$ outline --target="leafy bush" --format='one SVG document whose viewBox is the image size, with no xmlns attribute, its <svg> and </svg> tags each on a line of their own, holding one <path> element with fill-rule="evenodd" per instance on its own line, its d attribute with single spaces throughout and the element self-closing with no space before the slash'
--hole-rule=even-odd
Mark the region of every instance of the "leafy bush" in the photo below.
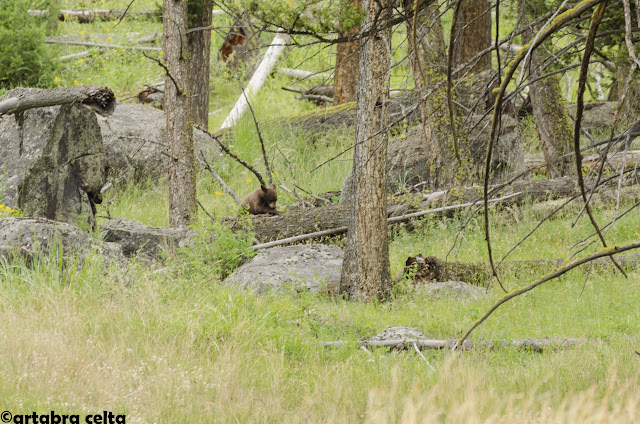
<svg viewBox="0 0 640 424">
<path fill-rule="evenodd" d="M 229 274 L 245 259 L 255 256 L 255 250 L 251 248 L 255 233 L 244 231 L 233 232 L 226 226 L 218 222 L 198 224 L 196 237 L 188 246 L 178 249 L 178 260 L 187 266 L 191 274 L 199 274 L 218 277 L 222 280 Z M 247 224 L 239 222 L 235 225 L 242 227 Z"/>
<path fill-rule="evenodd" d="M 54 29 L 57 14 L 53 7 L 54 0 L 44 0 L 32 2 L 31 0 L 0 0 L 0 87 L 11 87 L 19 85 L 40 86 L 51 85 L 54 77 L 55 62 L 50 53 L 51 49 L 47 49 L 44 43 L 45 36 Z M 29 16 L 27 12 L 30 8 L 50 11 L 46 16 Z"/>
</svg>

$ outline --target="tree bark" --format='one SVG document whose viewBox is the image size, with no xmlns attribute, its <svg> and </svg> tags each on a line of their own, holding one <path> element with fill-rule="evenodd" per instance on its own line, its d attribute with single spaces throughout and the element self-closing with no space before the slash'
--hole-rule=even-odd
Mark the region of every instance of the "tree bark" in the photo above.
<svg viewBox="0 0 640 424">
<path fill-rule="evenodd" d="M 166 117 L 166 129 L 167 147 L 169 159 L 168 175 L 169 179 L 169 218 L 171 227 L 185 227 L 197 218 L 195 167 L 193 136 L 193 124 L 189 116 L 191 97 L 189 90 L 188 74 L 189 70 L 188 50 L 182 46 L 187 46 L 187 0 L 164 0 L 163 5 L 163 48 L 167 71 L 165 82 L 164 108 Z"/>
<path fill-rule="evenodd" d="M 387 28 L 361 40 L 362 46 L 360 53 L 356 132 L 353 162 L 353 195 L 350 200 L 350 205 L 347 241 L 339 291 L 353 300 L 367 301 L 389 299 L 391 287 L 390 278 L 388 240 L 386 220 L 387 154 L 387 106 L 389 93 L 391 58 L 391 31 Z M 392 0 L 364 0 L 363 6 L 367 16 L 362 27 L 362 32 L 368 31 L 372 26 L 390 18 L 392 9 Z"/>
<path fill-rule="evenodd" d="M 334 76 L 334 84 L 335 90 L 334 101 L 334 105 L 339 105 L 356 100 L 356 93 L 358 84 L 359 46 L 359 39 L 351 42 L 340 43 L 337 45 L 336 68 Z M 360 32 L 360 26 L 354 26 L 345 32 L 344 36 L 352 36 Z M 361 5 L 361 0 L 352 0 L 353 7 L 360 11 Z"/>
<path fill-rule="evenodd" d="M 563 104 L 563 98 L 559 83 L 559 76 L 554 75 L 531 84 L 529 95 L 533 110 L 533 116 L 544 156 L 547 161 L 552 161 L 572 150 L 573 138 L 572 127 Z M 567 159 L 566 161 L 555 162 L 547 168 L 548 175 L 552 178 L 573 174 L 575 169 L 574 159 Z M 542 72 L 540 68 L 546 60 L 542 45 L 531 54 L 530 78 L 535 78 Z M 532 30 L 528 30 L 522 35 L 526 43 L 533 40 L 536 33 Z"/>
<path fill-rule="evenodd" d="M 189 89 L 191 100 L 190 105 L 190 116 L 194 124 L 206 129 L 208 128 L 209 97 L 209 81 L 210 59 L 211 34 L 210 30 L 192 32 L 187 35 L 189 54 L 189 66 L 188 77 Z M 189 28 L 197 28 L 210 27 L 212 20 L 212 16 L 213 0 L 198 0 L 188 2 Z"/>
<path fill-rule="evenodd" d="M 456 32 L 457 34 L 453 52 L 453 63 L 455 68 L 470 61 L 475 55 L 492 45 L 491 36 L 491 6 L 490 2 L 483 0 L 464 0 L 460 7 L 458 19 L 456 25 Z M 475 64 L 471 64 L 467 69 L 472 73 L 477 73 L 491 69 L 491 54 L 489 51 L 479 59 Z"/>
</svg>

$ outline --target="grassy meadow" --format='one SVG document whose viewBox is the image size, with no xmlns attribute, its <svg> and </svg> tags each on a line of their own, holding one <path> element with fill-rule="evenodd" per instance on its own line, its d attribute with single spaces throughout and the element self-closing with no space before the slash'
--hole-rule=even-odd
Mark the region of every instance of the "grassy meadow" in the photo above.
<svg viewBox="0 0 640 424">
<path fill-rule="evenodd" d="M 223 232 L 219 240 L 168 255 L 165 262 L 151 266 L 134 260 L 124 269 L 105 269 L 97 255 L 65 266 L 55 253 L 32 262 L 0 261 L 0 410 L 25 413 L 95 414 L 105 410 L 126 415 L 128 423 L 556 423 L 632 423 L 640 420 L 640 305 L 639 272 L 632 269 L 626 277 L 612 271 L 577 269 L 503 305 L 470 338 L 586 337 L 589 341 L 572 349 L 535 353 L 508 348 L 465 352 L 423 351 L 424 358 L 412 351 L 362 350 L 352 344 L 337 348 L 324 348 L 322 341 L 357 341 L 395 325 L 418 327 L 431 339 L 459 337 L 504 294 L 494 284 L 485 298 L 465 301 L 429 298 L 404 280 L 396 286 L 390 302 L 363 304 L 306 293 L 282 293 L 259 296 L 220 284 L 222 277 L 248 249 L 250 238 L 237 240 Z M 349 146 L 354 135 L 348 131 L 321 133 L 312 137 L 279 119 L 316 108 L 279 88 L 297 83 L 275 73 L 252 104 L 259 120 L 276 181 L 289 185 L 290 180 L 315 194 L 340 189 L 351 165 L 349 153 L 311 173 L 312 169 Z M 405 226 L 391 230 L 391 275 L 399 274 L 407 257 L 420 253 L 458 261 L 487 261 L 481 215 L 475 216 L 461 232 L 462 215 L 449 217 L 432 216 L 415 222 L 410 232 Z M 58 86 L 90 84 L 110 86 L 121 101 L 128 101 L 146 85 L 163 80 L 162 69 L 138 52 L 113 49 L 63 64 L 54 79 Z M 167 181 L 132 183 L 117 180 L 97 213 L 133 219 L 155 227 L 168 225 Z M 571 246 L 593 232 L 587 218 L 561 214 L 547 222 L 509 256 L 509 260 L 567 258 L 578 249 Z M 159 23 L 126 20 L 114 28 L 113 23 L 78 24 L 69 20 L 59 26 L 59 35 L 122 45 L 162 29 Z M 538 224 L 528 203 L 519 208 L 491 210 L 493 252 L 498 259 Z M 212 60 L 209 129 L 218 129 L 241 92 L 237 76 Z M 234 202 L 208 174 L 198 175 L 198 197 L 206 209 L 220 217 L 237 214 Z M 262 156 L 251 116 L 244 117 L 234 130 L 231 144 L 237 154 L 262 169 Z M 335 56 L 329 49 L 314 46 L 286 51 L 283 66 L 312 70 L 329 69 Z M 240 197 L 256 188 L 255 177 L 228 158 L 214 166 Z M 620 219 L 606 235 L 611 246 L 640 239 L 639 213 L 634 210 Z M 129 0 L 62 1 L 63 8 L 125 8 Z M 502 278 L 509 291 L 536 281 L 540 274 L 505 273 Z M 394 67 L 393 88 L 410 88 L 407 63 Z M 212 48 L 216 53 L 230 20 L 217 16 Z M 617 216 L 615 209 L 597 210 L 595 216 L 602 225 Z M 57 56 L 82 51 L 83 47 L 55 45 L 51 47 Z M 132 8 L 151 9 L 154 2 L 136 0 Z M 398 31 L 396 56 L 402 59 L 403 33 Z M 280 208 L 297 201 L 280 193 Z M 207 216 L 200 210 L 200 225 L 206 226 Z M 632 205 L 623 200 L 620 212 Z"/>
</svg>

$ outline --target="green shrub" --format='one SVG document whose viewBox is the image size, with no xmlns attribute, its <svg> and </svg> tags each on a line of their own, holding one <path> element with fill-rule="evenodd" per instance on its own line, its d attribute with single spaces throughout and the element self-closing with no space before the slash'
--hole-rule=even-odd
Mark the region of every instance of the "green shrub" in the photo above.
<svg viewBox="0 0 640 424">
<path fill-rule="evenodd" d="M 0 0 L 0 87 L 11 87 L 20 85 L 31 86 L 51 86 L 54 77 L 55 61 L 51 54 L 51 49 L 46 47 L 44 43 L 45 36 L 55 28 L 57 14 L 54 8 L 54 0 L 44 0 L 32 2 L 31 0 Z M 29 9 L 50 10 L 46 16 L 29 16 L 27 12 Z"/>
<path fill-rule="evenodd" d="M 190 274 L 195 275 L 199 274 L 210 277 L 216 277 L 222 280 L 236 268 L 242 261 L 255 255 L 255 250 L 251 248 L 255 233 L 244 231 L 233 232 L 225 225 L 218 222 L 207 222 L 196 226 L 197 235 L 188 246 L 178 249 L 177 259 L 189 269 Z M 236 228 L 246 228 L 248 222 L 237 222 Z"/>
</svg>

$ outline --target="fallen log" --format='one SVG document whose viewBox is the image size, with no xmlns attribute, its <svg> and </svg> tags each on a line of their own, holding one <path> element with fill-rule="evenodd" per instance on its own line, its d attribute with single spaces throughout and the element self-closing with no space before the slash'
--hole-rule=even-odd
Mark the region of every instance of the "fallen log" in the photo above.
<svg viewBox="0 0 640 424">
<path fill-rule="evenodd" d="M 75 103 L 80 103 L 99 113 L 104 116 L 112 114 L 115 109 L 115 96 L 111 89 L 106 87 L 90 86 L 80 86 L 78 87 L 65 87 L 53 89 L 35 89 L 24 92 L 15 97 L 9 98 L 0 102 L 0 116 L 7 114 L 16 114 L 34 108 L 61 105 Z"/>
<path fill-rule="evenodd" d="M 478 286 L 486 286 L 492 275 L 491 265 L 486 262 L 448 262 L 432 256 L 418 256 L 407 258 L 405 271 L 413 276 L 414 284 L 428 284 L 432 282 L 461 281 Z M 508 273 L 516 278 L 528 279 L 532 276 L 543 274 L 563 265 L 565 259 L 544 259 L 540 260 L 522 260 L 502 262 L 497 268 L 500 272 Z M 640 264 L 640 253 L 631 253 L 624 255 L 616 255 L 616 260 L 624 270 L 636 269 Z M 592 266 L 597 270 L 612 270 L 614 266 L 609 258 L 600 258 L 582 266 Z M 403 274 L 399 274 L 396 279 L 401 278 Z"/>
<path fill-rule="evenodd" d="M 342 227 L 306 234 L 296 236 L 256 245 L 252 246 L 255 250 L 273 247 L 280 245 L 287 244 L 319 237 L 328 236 L 345 233 L 349 230 L 347 226 Z M 480 201 L 465 204 L 446 206 L 441 208 L 431 209 L 410 213 L 402 216 L 392 217 L 387 219 L 387 223 L 391 223 L 405 221 L 416 217 L 443 212 L 450 210 L 459 209 L 472 206 Z M 496 199 L 491 199 L 489 203 L 499 202 L 518 195 L 519 193 L 515 193 L 504 197 Z"/>
<path fill-rule="evenodd" d="M 131 50 L 152 51 L 161 51 L 161 48 L 152 47 L 134 46 L 115 45 L 109 44 L 104 44 L 88 42 L 72 41 L 64 40 L 60 40 L 48 38 L 49 39 L 45 39 L 45 43 L 50 44 L 63 44 L 83 46 L 103 48 L 110 49 L 127 49 Z"/>
<path fill-rule="evenodd" d="M 605 190 L 594 194 L 590 200 L 591 207 L 595 209 L 599 208 L 616 206 L 616 204 L 634 204 L 640 201 L 640 186 L 628 186 L 626 187 L 621 187 L 619 191 L 617 189 Z M 543 219 L 552 213 L 569 199 L 563 198 L 562 199 L 552 200 L 532 205 L 531 209 L 534 217 L 537 219 Z M 584 207 L 584 203 L 580 197 L 578 200 L 567 204 L 560 213 L 565 214 L 571 214 L 580 212 Z"/>
<path fill-rule="evenodd" d="M 97 20 L 104 21 L 118 20 L 125 14 L 125 10 L 117 9 L 105 9 L 87 10 L 83 9 L 79 10 L 65 9 L 61 9 L 58 18 L 59 21 L 64 21 L 70 19 L 76 19 L 80 23 L 90 23 Z M 128 10 L 126 13 L 127 17 L 134 17 L 138 18 L 151 19 L 155 16 L 156 12 L 152 10 Z M 49 10 L 29 10 L 28 12 L 29 16 L 45 16 L 49 14 Z"/>
<path fill-rule="evenodd" d="M 344 104 L 310 111 L 289 117 L 284 117 L 279 120 L 279 123 L 288 121 L 293 125 L 306 131 L 320 131 L 343 128 L 350 128 L 355 127 L 356 117 L 356 102 L 350 102 Z M 389 123 L 396 123 L 400 124 L 403 118 L 408 122 L 412 122 L 419 119 L 419 114 L 417 106 L 418 102 L 418 97 L 412 94 L 406 95 L 394 96 L 389 103 L 388 108 L 388 119 Z"/>
<path fill-rule="evenodd" d="M 320 207 L 309 209 L 287 210 L 276 216 L 256 215 L 251 217 L 251 231 L 255 232 L 257 240 L 262 243 L 325 231 L 338 229 L 347 226 L 348 210 L 347 204 Z M 496 194 L 503 197 L 511 196 L 501 202 L 503 206 L 516 206 L 528 201 L 538 202 L 553 199 L 571 197 L 579 192 L 576 182 L 570 177 L 545 180 L 518 181 Z M 482 188 L 478 186 L 461 189 L 424 194 L 424 199 L 416 205 L 412 202 L 390 205 L 387 210 L 388 217 L 393 218 L 412 213 L 412 211 L 439 208 L 478 201 L 482 195 Z M 598 192 L 608 188 L 604 187 L 597 190 Z M 318 237 L 332 234 L 319 234 Z M 588 183 L 586 188 L 590 190 Z"/>
<path fill-rule="evenodd" d="M 78 58 L 89 56 L 91 53 L 91 51 L 83 51 L 81 52 L 67 55 L 59 57 L 59 59 L 61 62 L 65 61 L 74 60 Z"/>
<path fill-rule="evenodd" d="M 80 23 L 90 23 L 97 20 L 106 21 L 119 20 L 125 14 L 125 10 L 117 9 L 100 9 L 90 10 L 82 9 L 78 10 L 68 9 L 62 9 L 58 16 L 58 20 L 63 21 L 70 19 L 76 19 Z M 133 17 L 139 19 L 153 20 L 157 15 L 157 12 L 153 10 L 126 10 L 126 17 Z M 28 10 L 29 16 L 45 16 L 49 14 L 49 10 Z M 226 12 L 222 10 L 212 10 L 212 16 L 222 15 Z"/>
<path fill-rule="evenodd" d="M 325 342 L 321 344 L 325 347 L 340 347 L 355 344 L 366 347 L 386 347 L 394 349 L 412 349 L 415 347 L 422 350 L 456 350 L 467 351 L 477 349 L 493 350 L 507 348 L 536 352 L 542 352 L 546 350 L 555 350 L 567 348 L 571 348 L 589 341 L 589 339 L 583 338 L 548 338 L 540 339 L 536 338 L 514 339 L 506 339 L 497 341 L 482 339 L 476 341 L 466 340 L 459 346 L 457 338 L 443 340 L 431 339 L 406 339 L 384 340 L 366 340 L 355 342 L 337 341 Z"/>
<path fill-rule="evenodd" d="M 329 79 L 332 78 L 332 74 L 319 71 L 320 72 L 308 71 L 299 69 L 285 68 L 278 68 L 277 71 L 278 73 L 289 77 L 302 80 L 308 79 L 312 77 L 317 77 L 325 79 Z"/>
<path fill-rule="evenodd" d="M 632 150 L 608 155 L 604 163 L 604 171 L 619 171 L 622 169 L 630 169 L 638 166 L 640 162 L 640 150 Z M 539 156 L 530 156 L 525 158 L 525 167 L 530 169 L 533 168 L 537 168 L 535 173 L 546 174 L 546 158 Z M 601 162 L 601 157 L 598 153 L 582 157 L 582 165 L 589 170 L 599 171 Z"/>
</svg>

